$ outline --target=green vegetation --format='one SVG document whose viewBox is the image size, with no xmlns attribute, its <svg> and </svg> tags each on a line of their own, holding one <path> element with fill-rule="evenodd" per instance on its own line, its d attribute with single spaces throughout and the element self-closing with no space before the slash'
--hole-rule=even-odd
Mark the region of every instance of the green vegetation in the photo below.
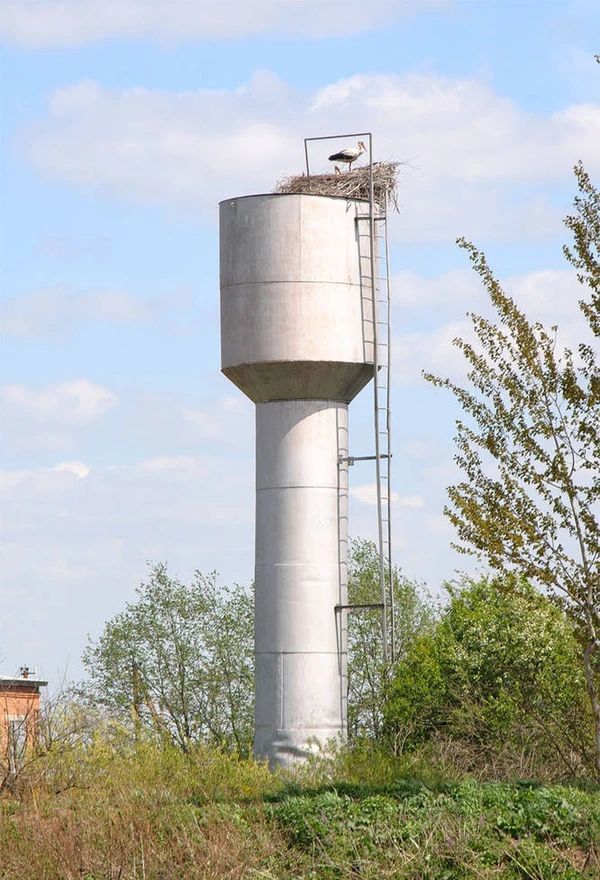
<svg viewBox="0 0 600 880">
<path fill-rule="evenodd" d="M 480 782 L 471 777 L 460 779 L 439 754 L 430 753 L 400 758 L 378 751 L 334 749 L 316 757 L 293 777 L 270 773 L 264 765 L 210 748 L 191 746 L 186 753 L 177 746 L 132 740 L 130 732 L 109 723 L 84 740 L 56 746 L 30 764 L 20 783 L 20 796 L 0 801 L 0 880 L 185 880 L 247 878 L 287 880 L 368 877 L 428 878 L 572 880 L 600 876 L 600 790 L 596 787 L 543 786 L 525 782 Z"/>
<path fill-rule="evenodd" d="M 197 571 L 191 585 L 184 585 L 169 574 L 165 564 L 150 566 L 148 580 L 137 588 L 137 601 L 127 603 L 126 610 L 107 622 L 97 642 L 90 642 L 82 658 L 90 678 L 82 687 L 84 699 L 93 706 L 102 708 L 123 724 L 129 724 L 137 734 L 149 730 L 186 750 L 195 743 L 207 743 L 246 755 L 251 751 L 253 732 L 253 598 L 250 590 L 237 585 L 231 588 L 219 586 L 214 572 L 206 576 Z"/>
<path fill-rule="evenodd" d="M 436 385 L 449 389 L 460 403 L 466 419 L 457 421 L 456 461 L 464 473 L 464 481 L 448 488 L 449 504 L 445 510 L 460 537 L 459 551 L 477 554 L 497 571 L 513 572 L 543 587 L 565 616 L 575 625 L 588 697 L 595 724 L 595 766 L 600 780 L 600 557 L 600 362 L 597 351 L 600 338 L 600 194 L 581 165 L 574 168 L 580 194 L 575 199 L 575 212 L 564 221 L 573 235 L 573 248 L 563 248 L 568 261 L 576 270 L 583 297 L 579 304 L 589 332 L 575 354 L 558 343 L 556 327 L 548 329 L 529 320 L 495 278 L 483 254 L 470 243 L 460 240 L 485 288 L 497 317 L 497 323 L 472 313 L 471 317 L 476 343 L 455 340 L 469 367 L 467 388 L 431 375 L 425 376 Z"/>
<path fill-rule="evenodd" d="M 482 579 L 448 587 L 450 599 L 434 628 L 414 639 L 388 688 L 385 712 L 389 727 L 400 732 L 406 749 L 435 738 L 444 739 L 453 752 L 461 751 L 465 770 L 486 766 L 493 776 L 508 771 L 545 778 L 550 766 L 555 777 L 561 772 L 573 776 L 594 774 L 594 724 L 586 692 L 585 677 L 580 663 L 576 629 L 547 598 L 525 581 L 509 576 L 503 579 Z"/>
<path fill-rule="evenodd" d="M 393 666 L 383 662 L 381 615 L 380 610 L 364 609 L 354 613 L 349 621 L 348 652 L 348 732 L 352 742 L 364 737 L 370 741 L 383 742 L 388 737 L 384 720 L 384 709 L 386 702 L 386 691 L 395 668 L 406 658 L 415 640 L 431 631 L 434 625 L 437 609 L 425 589 L 405 578 L 396 567 L 393 574 L 393 584 L 396 615 L 396 647 L 397 661 Z M 379 581 L 379 556 L 375 543 L 363 540 L 353 540 L 350 546 L 348 587 L 349 601 L 354 605 L 380 602 Z"/>
</svg>

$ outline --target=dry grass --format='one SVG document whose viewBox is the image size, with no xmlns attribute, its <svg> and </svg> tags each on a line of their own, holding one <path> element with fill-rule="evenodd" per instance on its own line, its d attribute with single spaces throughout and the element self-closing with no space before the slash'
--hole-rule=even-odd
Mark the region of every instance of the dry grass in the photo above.
<svg viewBox="0 0 600 880">
<path fill-rule="evenodd" d="M 283 844 L 277 832 L 266 822 L 259 808 L 211 805 L 198 806 L 182 800 L 168 806 L 144 799 L 137 792 L 123 793 L 111 803 L 94 804 L 93 792 L 77 797 L 40 799 L 37 811 L 32 803 L 16 805 L 11 817 L 2 817 L 0 879 L 5 880 L 139 880 L 211 880 L 238 879 L 259 871 L 277 859 Z"/>
<path fill-rule="evenodd" d="M 368 200 L 370 179 L 369 165 L 349 171 L 342 171 L 341 173 L 313 175 L 309 177 L 304 174 L 284 178 L 278 182 L 274 191 L 278 193 L 307 193 L 342 197 L 349 199 Z M 386 210 L 390 205 L 394 210 L 399 211 L 397 196 L 399 162 L 377 162 L 373 166 L 374 200 L 381 210 Z"/>
<path fill-rule="evenodd" d="M 598 876 L 598 834 L 600 830 L 600 803 L 596 792 L 564 787 L 540 787 L 534 784 L 478 783 L 473 780 L 435 781 L 429 765 L 423 778 L 418 762 L 372 752 L 352 756 L 340 751 L 307 772 L 290 777 L 271 774 L 264 765 L 198 746 L 188 754 L 151 742 L 134 744 L 100 734 L 59 757 L 45 754 L 35 774 L 25 773 L 19 798 L 6 792 L 0 800 L 0 880 L 260 880 L 362 880 L 444 878 L 448 880 L 571 880 Z"/>
<path fill-rule="evenodd" d="M 280 788 L 280 782 L 263 765 L 199 747 L 188 755 L 173 747 L 162 748 L 151 743 L 130 750 L 99 739 L 68 756 L 70 785 L 65 786 L 64 754 L 57 769 L 53 756 L 43 758 L 36 773 L 25 772 L 19 797 L 0 797 L 0 880 L 212 880 L 239 879 L 259 875 L 263 868 L 278 860 L 282 842 L 279 835 L 264 818 L 260 802 L 265 793 Z"/>
</svg>

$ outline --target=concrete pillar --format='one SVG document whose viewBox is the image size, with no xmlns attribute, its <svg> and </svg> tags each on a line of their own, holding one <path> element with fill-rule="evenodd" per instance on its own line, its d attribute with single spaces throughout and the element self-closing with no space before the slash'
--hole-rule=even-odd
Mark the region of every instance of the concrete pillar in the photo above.
<svg viewBox="0 0 600 880">
<path fill-rule="evenodd" d="M 347 405 L 336 401 L 294 400 L 258 404 L 256 410 L 256 684 L 256 753 L 283 767 L 306 754 L 307 741 L 312 737 L 322 742 L 346 733 L 346 613 L 335 609 L 347 603 L 347 463 L 338 460 L 347 456 Z"/>
</svg>

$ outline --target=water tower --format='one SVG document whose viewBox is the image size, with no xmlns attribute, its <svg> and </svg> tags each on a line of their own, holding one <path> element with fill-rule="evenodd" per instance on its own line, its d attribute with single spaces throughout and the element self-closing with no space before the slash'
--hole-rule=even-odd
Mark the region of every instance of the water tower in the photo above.
<svg viewBox="0 0 600 880">
<path fill-rule="evenodd" d="M 222 372 L 256 404 L 256 511 L 255 592 L 256 710 L 255 753 L 274 765 L 287 766 L 306 755 L 309 742 L 344 735 L 346 722 L 347 520 L 348 482 L 348 404 L 374 376 L 374 331 L 372 200 L 294 193 L 244 196 L 220 203 L 220 240 Z"/>
</svg>

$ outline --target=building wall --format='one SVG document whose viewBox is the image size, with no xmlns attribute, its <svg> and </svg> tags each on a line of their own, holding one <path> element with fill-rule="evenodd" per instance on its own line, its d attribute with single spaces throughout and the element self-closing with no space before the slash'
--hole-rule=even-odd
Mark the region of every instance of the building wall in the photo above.
<svg viewBox="0 0 600 880">
<path fill-rule="evenodd" d="M 19 762 L 23 757 L 27 749 L 34 743 L 39 715 L 40 693 L 37 685 L 26 685 L 14 684 L 0 692 L 0 762 L 6 769 L 15 770 Z"/>
</svg>

